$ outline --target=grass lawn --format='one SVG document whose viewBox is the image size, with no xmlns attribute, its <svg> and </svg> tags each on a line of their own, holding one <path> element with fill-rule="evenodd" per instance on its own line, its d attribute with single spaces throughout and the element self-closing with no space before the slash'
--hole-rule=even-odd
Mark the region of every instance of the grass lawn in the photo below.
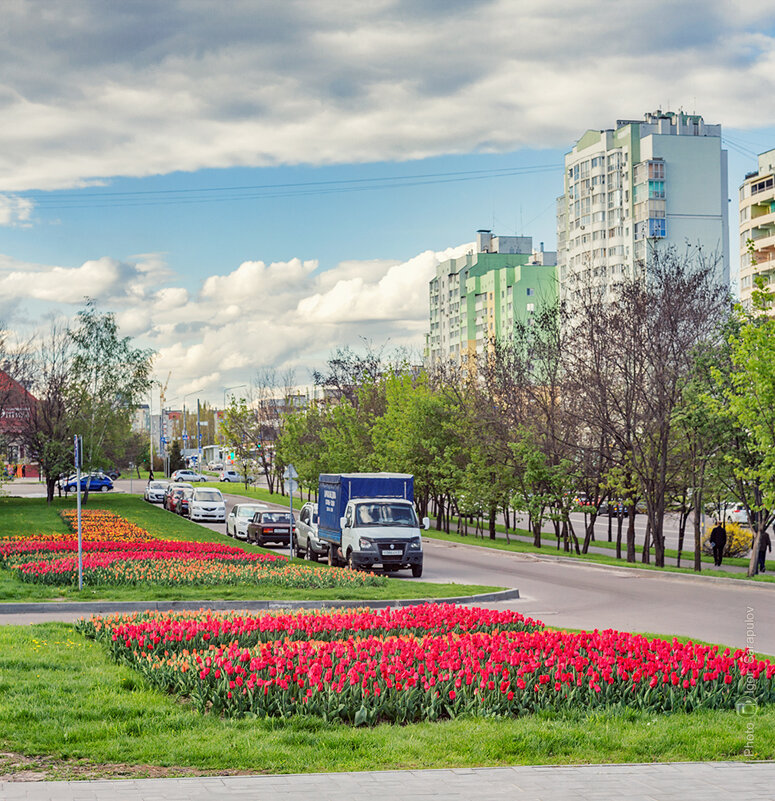
<svg viewBox="0 0 775 801">
<path fill-rule="evenodd" d="M 427 583 L 414 580 L 388 579 L 386 587 L 304 590 L 293 590 L 277 587 L 259 587 L 224 585 L 214 585 L 199 587 L 119 587 L 91 588 L 86 585 L 81 593 L 74 587 L 58 587 L 22 582 L 5 570 L 0 569 L 0 602 L 103 599 L 136 601 L 149 600 L 251 600 L 255 599 L 310 600 L 366 600 L 453 597 L 494 591 L 502 588 L 475 585 Z M 225 542 L 248 551 L 278 552 L 278 549 L 264 549 L 230 538 L 145 502 L 137 496 L 98 493 L 90 496 L 87 508 L 100 508 L 115 512 L 160 538 L 209 542 Z M 49 508 L 44 499 L 26 498 L 0 498 L 0 536 L 25 535 L 36 532 L 68 532 L 67 527 L 59 516 L 61 509 L 74 508 L 74 499 L 57 499 Z M 320 570 L 330 569 L 321 565 Z"/>
<path fill-rule="evenodd" d="M 25 627 L 0 626 L 0 746 L 4 751 L 28 756 L 47 755 L 46 779 L 84 776 L 84 764 L 92 767 L 89 775 L 164 775 L 164 769 L 177 767 L 192 772 L 246 771 L 280 773 L 517 764 L 561 764 L 742 759 L 748 720 L 729 711 L 658 715 L 630 711 L 539 715 L 513 719 L 463 719 L 403 726 L 383 725 L 367 729 L 325 723 L 317 719 L 227 719 L 198 713 L 186 702 L 148 687 L 135 671 L 112 662 L 99 645 L 75 634 L 70 624 L 54 623 Z M 755 758 L 775 758 L 775 709 L 767 707 L 755 719 Z M 9 773 L 9 767 L 0 762 L 0 773 Z M 40 769 L 32 759 L 28 769 Z"/>
</svg>

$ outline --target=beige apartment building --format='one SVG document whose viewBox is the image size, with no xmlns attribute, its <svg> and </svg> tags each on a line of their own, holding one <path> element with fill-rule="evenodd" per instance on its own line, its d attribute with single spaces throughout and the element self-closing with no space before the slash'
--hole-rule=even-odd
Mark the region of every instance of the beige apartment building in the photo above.
<svg viewBox="0 0 775 801">
<path fill-rule="evenodd" d="M 739 286 L 741 302 L 749 309 L 755 276 L 762 275 L 769 284 L 775 269 L 775 149 L 762 153 L 758 158 L 758 171 L 747 174 L 740 188 L 740 251 L 741 257 Z M 753 255 L 748 251 L 749 241 L 753 242 Z"/>
</svg>

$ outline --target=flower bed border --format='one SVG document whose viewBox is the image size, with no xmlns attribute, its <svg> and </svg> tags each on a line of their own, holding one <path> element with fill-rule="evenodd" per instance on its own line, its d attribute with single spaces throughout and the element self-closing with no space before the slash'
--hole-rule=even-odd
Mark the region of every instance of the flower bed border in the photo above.
<svg viewBox="0 0 775 801">
<path fill-rule="evenodd" d="M 507 589 L 501 591 L 474 595 L 439 598 L 409 599 L 347 600 L 328 599 L 324 600 L 253 600 L 151 601 L 135 602 L 113 601 L 63 602 L 34 602 L 26 603 L 6 602 L 0 603 L 0 614 L 28 614 L 44 612 L 70 612 L 84 615 L 152 611 L 194 611 L 202 609 L 210 609 L 214 611 L 233 610 L 259 611 L 268 610 L 330 609 L 343 608 L 381 608 L 443 603 L 464 604 L 479 602 L 495 602 L 520 599 L 519 589 Z"/>
</svg>

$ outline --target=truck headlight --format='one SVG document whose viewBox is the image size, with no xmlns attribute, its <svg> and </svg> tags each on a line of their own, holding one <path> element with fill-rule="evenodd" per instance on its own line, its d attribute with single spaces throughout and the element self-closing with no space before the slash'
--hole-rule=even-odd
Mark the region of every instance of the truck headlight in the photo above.
<svg viewBox="0 0 775 801">
<path fill-rule="evenodd" d="M 365 537 L 361 537 L 359 540 L 359 550 L 370 550 L 374 548 L 374 541 L 370 538 Z"/>
<path fill-rule="evenodd" d="M 421 550 L 422 545 L 421 544 L 421 537 L 416 537 L 411 540 L 409 546 L 410 550 Z"/>
</svg>

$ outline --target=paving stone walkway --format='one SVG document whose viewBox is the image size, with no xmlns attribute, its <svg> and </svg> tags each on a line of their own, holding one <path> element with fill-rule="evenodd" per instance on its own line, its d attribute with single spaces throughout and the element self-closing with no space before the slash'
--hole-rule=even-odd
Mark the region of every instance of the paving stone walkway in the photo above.
<svg viewBox="0 0 775 801">
<path fill-rule="evenodd" d="M 728 763 L 720 762 L 578 766 L 527 766 L 495 768 L 223 777 L 65 782 L 0 782 L 0 800 L 5 801 L 158 801 L 249 801 L 276 799 L 280 801 L 362 799 L 373 801 L 416 801 L 436 798 L 451 801 L 654 801 L 728 801 L 733 798 L 748 801 L 773 801 L 775 797 L 775 763 Z"/>
</svg>

